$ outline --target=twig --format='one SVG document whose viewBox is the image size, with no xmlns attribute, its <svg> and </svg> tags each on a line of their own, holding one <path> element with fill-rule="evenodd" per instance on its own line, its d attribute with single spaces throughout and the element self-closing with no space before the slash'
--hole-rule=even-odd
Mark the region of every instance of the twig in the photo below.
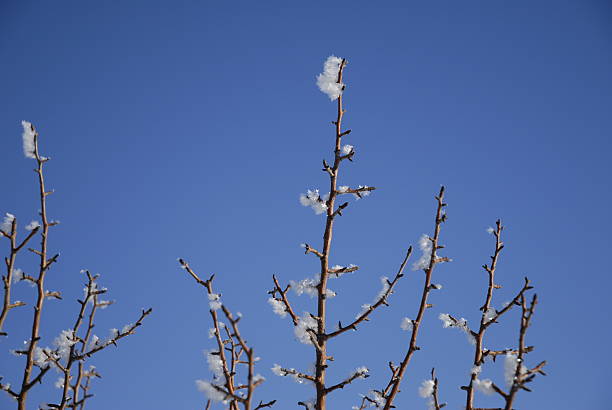
<svg viewBox="0 0 612 410">
<path fill-rule="evenodd" d="M 371 313 L 381 305 L 388 305 L 387 301 L 387 297 L 392 293 L 395 286 L 399 279 L 403 278 L 403 271 L 409 259 L 412 252 L 412 248 L 410 245 L 397 273 L 392 281 L 388 281 L 387 285 L 388 285 L 387 289 L 379 299 L 364 312 L 356 318 L 353 322 L 346 326 L 342 326 L 342 324 L 338 322 L 338 330 L 337 330 L 326 335 L 327 340 L 339 335 L 349 330 L 357 330 L 357 325 L 364 321 L 367 321 Z"/>
<path fill-rule="evenodd" d="M 263 379 L 256 378 L 254 368 L 256 359 L 253 348 L 248 346 L 246 341 L 241 334 L 238 327 L 240 316 L 235 317 L 227 307 L 218 300 L 220 296 L 214 293 L 212 285 L 214 274 L 207 280 L 201 280 L 185 260 L 179 259 L 180 266 L 200 285 L 204 287 L 210 300 L 219 306 L 211 306 L 209 310 L 214 326 L 214 333 L 217 344 L 217 351 L 212 353 L 220 358 L 224 382 L 222 387 L 214 383 L 209 383 L 212 387 L 223 394 L 229 402 L 229 409 L 238 410 L 238 404 L 242 404 L 244 410 L 251 410 L 254 390 L 258 386 L 262 383 Z M 245 365 L 247 369 L 247 383 L 243 385 L 236 385 L 237 364 Z M 228 338 L 225 342 L 221 337 L 221 325 L 217 312 L 218 308 L 222 311 L 229 322 L 229 326 L 224 326 Z M 273 406 L 276 400 L 266 403 L 260 402 L 256 409 Z M 240 396 L 236 392 L 246 389 L 246 395 Z M 246 354 L 246 361 L 241 359 L 242 354 Z M 230 355 L 229 361 L 226 355 L 226 350 Z M 206 409 L 211 405 L 209 399 Z"/>
<path fill-rule="evenodd" d="M 8 334 L 3 331 L 4 323 L 10 310 L 16 307 L 25 305 L 25 303 L 18 301 L 14 303 L 11 302 L 11 287 L 14 281 L 13 276 L 15 273 L 15 262 L 17 254 L 39 230 L 39 226 L 32 229 L 23 241 L 17 246 L 17 219 L 15 216 L 12 221 L 10 233 L 0 231 L 4 237 L 9 238 L 9 257 L 4 259 L 7 271 L 6 276 L 2 276 L 4 291 L 2 310 L 0 314 L 0 336 L 7 336 Z"/>
<path fill-rule="evenodd" d="M 434 410 L 439 410 L 444 407 L 447 405 L 445 403 L 441 403 L 439 402 L 438 393 L 438 389 L 439 383 L 438 379 L 435 375 L 435 368 L 432 368 L 431 373 L 431 379 L 434 382 L 432 396 L 433 406 Z"/>
<path fill-rule="evenodd" d="M 393 402 L 399 391 L 400 385 L 412 356 L 414 352 L 420 349 L 416 343 L 419 329 L 426 309 L 431 306 L 427 302 L 429 294 L 432 289 L 431 284 L 432 275 L 436 265 L 444 259 L 437 257 L 436 252 L 443 247 L 439 245 L 441 225 L 446 221 L 446 215 L 443 211 L 447 204 L 444 201 L 445 188 L 442 186 L 436 198 L 437 204 L 437 209 L 435 219 L 434 235 L 430 239 L 432 246 L 428 267 L 424 269 L 425 277 L 421 299 L 417 316 L 412 322 L 412 332 L 408 349 L 404 358 L 397 369 L 393 372 L 389 382 L 383 393 L 385 401 L 384 409 L 387 410 L 393 407 Z"/>
<path fill-rule="evenodd" d="M 40 338 L 40 324 L 45 296 L 44 282 L 46 273 L 52 262 L 47 259 L 47 246 L 50 223 L 47 217 L 46 201 L 47 193 L 46 194 L 43 166 L 50 158 L 40 156 L 38 144 L 38 134 L 31 124 L 34 135 L 34 154 L 37 165 L 36 173 L 38 178 L 40 207 L 40 215 L 42 222 L 40 251 L 38 251 L 39 259 L 39 272 L 36 280 L 37 292 L 37 296 L 32 323 L 30 342 L 28 347 L 21 386 L 17 400 L 18 406 L 18 410 L 25 410 L 28 391 L 32 388 L 31 377 L 33 368 L 35 348 Z M 52 261 L 58 260 L 55 256 Z"/>
</svg>

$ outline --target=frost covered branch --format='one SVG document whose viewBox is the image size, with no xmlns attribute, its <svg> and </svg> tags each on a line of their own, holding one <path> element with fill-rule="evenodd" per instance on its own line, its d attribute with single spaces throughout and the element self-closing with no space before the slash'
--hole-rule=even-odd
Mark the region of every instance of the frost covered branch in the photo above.
<svg viewBox="0 0 612 410">
<path fill-rule="evenodd" d="M 85 370 L 85 361 L 95 353 L 111 345 L 116 346 L 118 340 L 133 333 L 136 328 L 141 325 L 145 317 L 151 313 L 151 309 L 144 311 L 136 323 L 126 325 L 122 330 L 112 329 L 108 338 L 104 341 L 92 333 L 94 326 L 94 318 L 97 310 L 109 306 L 112 302 L 98 299 L 99 295 L 106 293 L 107 289 L 98 287 L 96 281 L 99 275 L 92 275 L 87 271 L 83 271 L 87 276 L 88 282 L 84 290 L 84 299 L 78 301 L 80 308 L 73 328 L 61 332 L 54 342 L 55 348 L 37 348 L 36 352 L 35 365 L 40 368 L 39 379 L 43 376 L 46 371 L 53 367 L 63 375 L 56 381 L 56 386 L 62 390 L 61 398 L 58 404 L 52 403 L 46 403 L 50 408 L 59 409 L 84 409 L 85 401 L 94 395 L 88 393 L 90 386 L 90 382 L 93 377 L 100 378 L 100 374 L 96 371 L 94 365 Z M 90 306 L 84 335 L 79 336 L 79 331 L 84 322 L 88 306 Z M 75 364 L 77 368 L 76 376 L 72 374 Z M 79 397 L 82 391 L 83 396 Z"/>
<path fill-rule="evenodd" d="M 387 409 L 393 408 L 393 402 L 398 394 L 401 382 L 405 374 L 406 370 L 415 351 L 420 350 L 416 343 L 418 334 L 422 320 L 426 310 L 432 307 L 428 302 L 429 293 L 435 289 L 439 289 L 440 285 L 432 284 L 432 275 L 437 263 L 449 261 L 450 259 L 438 256 L 436 252 L 444 247 L 439 244 L 441 226 L 446 220 L 446 214 L 444 209 L 447 205 L 444 201 L 445 188 L 442 186 L 438 194 L 435 198 L 437 202 L 437 208 L 435 218 L 434 233 L 432 237 L 426 237 L 427 241 L 421 241 L 421 248 L 423 255 L 416 265 L 417 268 L 423 269 L 425 276 L 421 298 L 417 315 L 415 320 L 405 319 L 401 326 L 408 330 L 412 330 L 407 352 L 397 368 L 390 362 L 391 375 L 389 381 L 386 386 L 382 391 L 372 391 L 376 394 L 374 398 L 369 397 L 370 401 L 377 407 Z"/>
<path fill-rule="evenodd" d="M 525 313 L 524 296 L 526 292 L 532 288 L 528 279 L 526 278 L 523 286 L 512 301 L 499 310 L 492 307 L 492 299 L 494 290 L 502 287 L 496 283 L 495 274 L 501 252 L 504 247 L 501 237 L 504 228 L 500 220 L 496 220 L 496 228 L 489 228 L 489 233 L 495 237 L 495 246 L 490 265 L 484 264 L 483 268 L 488 275 L 488 283 L 484 304 L 479 308 L 482 312 L 478 331 L 474 332 L 468 328 L 465 319 L 457 319 L 448 314 L 441 314 L 440 317 L 445 327 L 455 327 L 465 331 L 475 348 L 474 354 L 473 367 L 470 373 L 469 385 L 460 387 L 466 391 L 466 410 L 474 410 L 474 391 L 478 390 L 485 394 L 498 394 L 505 400 L 507 409 L 511 409 L 512 401 L 510 394 L 505 392 L 490 379 L 481 379 L 480 375 L 486 358 L 490 357 L 494 360 L 499 355 L 504 354 L 507 361 L 520 356 L 522 361 L 522 356 L 534 348 L 530 346 L 523 346 L 524 334 L 528 325 L 528 321 L 523 329 L 523 319 L 520 332 L 522 336 L 517 350 L 508 349 L 503 351 L 494 351 L 484 348 L 484 338 L 486 330 L 494 323 L 498 323 L 498 319 L 516 305 L 522 306 L 524 319 Z M 516 367 L 516 380 L 520 380 L 520 366 L 514 366 L 509 372 L 513 372 Z"/>
<path fill-rule="evenodd" d="M 351 133 L 350 129 L 342 130 L 342 122 L 345 111 L 343 107 L 343 94 L 346 86 L 343 81 L 343 71 L 347 64 L 346 60 L 331 56 L 325 61 L 323 73 L 317 77 L 317 85 L 332 101 L 336 100 L 337 111 L 336 120 L 331 122 L 335 128 L 335 142 L 333 152 L 333 163 L 323 159 L 323 170 L 329 177 L 329 190 L 324 194 L 320 194 L 318 190 L 309 190 L 300 196 L 301 205 L 312 207 L 316 214 L 322 214 L 326 216 L 322 247 L 320 251 L 307 244 L 302 244 L 306 254 L 311 253 L 318 257 L 320 264 L 320 271 L 312 278 L 308 278 L 297 282 L 293 281 L 283 289 L 274 275 L 274 287 L 268 300 L 275 313 L 283 317 L 290 316 L 293 322 L 295 334 L 299 341 L 313 346 L 315 357 L 315 373 L 312 377 L 317 396 L 310 401 L 297 403 L 309 409 L 325 410 L 328 394 L 349 384 L 356 379 L 366 377 L 353 374 L 342 382 L 330 386 L 326 385 L 326 371 L 332 358 L 327 351 L 328 340 L 349 330 L 353 330 L 362 322 L 367 320 L 374 309 L 387 304 L 387 299 L 397 282 L 403 275 L 402 271 L 410 254 L 409 250 L 397 275 L 391 281 L 383 277 L 383 289 L 371 305 L 365 305 L 363 310 L 349 325 L 343 326 L 340 322 L 336 331 L 327 332 L 327 301 L 337 294 L 328 288 L 328 280 L 358 270 L 357 266 L 330 266 L 329 262 L 331 253 L 333 230 L 336 217 L 341 216 L 349 203 L 345 202 L 336 205 L 336 201 L 340 196 L 350 194 L 359 199 L 369 195 L 376 187 L 361 185 L 354 189 L 346 185 L 339 185 L 340 167 L 345 160 L 352 162 L 356 152 L 353 145 L 343 144 L 342 139 Z M 299 295 L 305 293 L 317 299 L 316 314 L 306 312 L 301 316 L 296 315 L 285 293 L 291 288 Z M 290 369 L 278 369 L 283 375 L 292 374 Z"/>
<path fill-rule="evenodd" d="M 221 295 L 214 292 L 212 283 L 214 274 L 207 280 L 203 280 L 196 274 L 185 260 L 179 258 L 180 265 L 197 283 L 205 288 L 209 302 L 209 310 L 213 324 L 209 332 L 209 337 L 214 338 L 216 343 L 216 350 L 206 353 L 206 357 L 209 367 L 213 374 L 213 381 L 196 380 L 196 384 L 199 390 L 205 393 L 208 399 L 207 407 L 213 402 L 222 402 L 229 405 L 229 409 L 237 410 L 240 403 L 245 410 L 252 410 L 254 389 L 266 380 L 260 375 L 255 373 L 255 362 L 260 359 L 255 356 L 253 348 L 248 346 L 246 341 L 239 331 L 238 324 L 241 319 L 241 315 L 234 316 L 230 310 L 221 302 Z M 239 364 L 247 367 L 246 383 L 239 384 L 237 380 Z M 272 407 L 277 400 L 273 400 L 267 403 L 261 402 L 254 409 Z M 230 324 L 228 325 L 220 321 L 218 313 L 219 309 Z M 226 337 L 222 338 L 221 331 L 225 332 Z"/>
<path fill-rule="evenodd" d="M 29 229 L 29 233 L 18 245 L 17 236 L 17 218 L 13 215 L 7 212 L 0 227 L 0 234 L 9 240 L 9 256 L 5 257 L 6 273 L 2 278 L 4 292 L 2 310 L 0 314 L 0 337 L 9 335 L 3 331 L 4 323 L 10 310 L 20 306 L 24 306 L 25 302 L 19 301 L 11 302 L 11 288 L 13 284 L 24 280 L 24 273 L 19 269 L 15 268 L 16 257 L 18 253 L 29 241 L 32 237 L 38 233 L 40 226 L 32 223 L 27 227 L 33 227 Z M 31 281 L 34 279 L 26 275 Z"/>
<path fill-rule="evenodd" d="M 438 385 L 439 385 L 437 377 L 435 375 L 435 369 L 432 368 L 431 373 L 431 379 L 425 380 L 423 381 L 419 390 L 419 395 L 424 398 L 428 399 L 428 408 L 431 410 L 439 410 L 447 405 L 444 403 L 440 403 L 438 396 Z"/>
<path fill-rule="evenodd" d="M 288 313 L 291 318 L 294 326 L 298 326 L 299 321 L 299 317 L 295 313 L 291 306 L 287 297 L 287 293 L 291 286 L 292 285 L 287 285 L 285 289 L 283 290 L 278 281 L 275 275 L 273 275 L 274 288 L 268 292 L 271 296 L 268 301 L 273 308 L 274 312 L 284 318 Z"/>
<path fill-rule="evenodd" d="M 35 220 L 24 226 L 28 233 L 22 241 L 17 240 L 17 218 L 8 212 L 0 225 L 0 234 L 10 241 L 9 253 L 5 260 L 7 272 L 3 277 L 4 293 L 2 313 L 0 315 L 0 334 L 7 336 L 2 330 L 9 310 L 26 304 L 20 301 L 11 301 L 11 285 L 21 282 L 28 282 L 36 291 L 30 334 L 22 349 L 13 350 L 14 355 L 25 358 L 22 380 L 18 390 L 11 390 L 7 383 L 0 388 L 15 399 L 19 410 L 25 410 L 29 392 L 34 386 L 41 383 L 51 367 L 63 374 L 55 385 L 62 390 L 62 397 L 58 404 L 47 403 L 46 407 L 57 409 L 83 409 L 86 400 L 92 396 L 89 392 L 91 378 L 100 376 L 93 366 L 86 371 L 83 366 L 86 359 L 94 353 L 130 334 L 152 310 L 145 310 L 138 321 L 113 334 L 104 343 L 92 333 L 96 309 L 108 307 L 113 302 L 105 300 L 98 300 L 98 296 L 106 292 L 105 288 L 98 288 L 96 282 L 97 277 L 86 272 L 88 279 L 83 302 L 79 300 L 80 307 L 76 322 L 72 328 L 62 331 L 54 340 L 54 347 L 40 347 L 44 302 L 48 299 L 62 300 L 61 292 L 45 289 L 45 279 L 53 264 L 58 262 L 59 254 L 50 254 L 48 244 L 50 228 L 56 226 L 60 222 L 49 220 L 47 212 L 47 197 L 54 192 L 45 187 L 44 165 L 51 159 L 41 155 L 39 151 L 39 134 L 31 123 L 23 120 L 23 147 L 26 158 L 34 159 L 36 164 L 35 173 L 37 174 L 40 222 Z M 29 274 L 15 267 L 16 256 L 35 236 L 40 238 L 39 248 L 26 248 L 38 258 L 37 272 Z M 79 335 L 79 330 L 85 319 L 87 306 L 91 306 L 85 335 Z M 78 374 L 73 374 L 75 363 L 78 368 Z M 79 392 L 83 393 L 79 399 Z"/>
<path fill-rule="evenodd" d="M 528 383 L 532 382 L 537 374 L 546 375 L 546 373 L 542 370 L 546 363 L 544 360 L 534 367 L 530 369 L 524 365 L 527 348 L 525 344 L 525 339 L 527 330 L 531 323 L 532 318 L 538 301 L 537 294 L 534 294 L 529 304 L 528 304 L 524 295 L 521 295 L 520 301 L 521 311 L 521 316 L 519 332 L 518 353 L 517 355 L 510 354 L 506 356 L 506 368 L 510 386 L 510 390 L 505 398 L 506 401 L 504 410 L 511 410 L 516 396 L 519 390 L 531 391 L 527 386 Z"/>
<path fill-rule="evenodd" d="M 276 375 L 293 378 L 296 382 L 314 386 L 316 397 L 296 402 L 308 410 L 327 410 L 329 394 L 344 388 L 355 381 L 369 377 L 369 370 L 362 366 L 336 384 L 326 381 L 328 370 L 334 360 L 328 349 L 328 342 L 333 338 L 358 327 L 361 323 L 369 320 L 373 311 L 383 305 L 388 305 L 388 298 L 393 292 L 411 255 L 412 246 L 408 251 L 395 277 L 391 280 L 386 277 L 381 278 L 383 287 L 371 304 L 362 305 L 362 311 L 345 326 L 340 321 L 334 330 L 328 329 L 329 302 L 336 294 L 329 286 L 329 281 L 358 270 L 356 265 L 331 265 L 332 251 L 332 239 L 337 218 L 345 213 L 350 202 L 341 201 L 352 196 L 357 201 L 371 194 L 377 188 L 365 185 L 341 185 L 340 174 L 341 165 L 352 163 L 356 155 L 355 146 L 343 142 L 343 138 L 353 133 L 350 129 L 343 129 L 344 110 L 343 101 L 346 86 L 342 78 L 347 61 L 331 55 L 325 62 L 323 72 L 317 78 L 317 86 L 336 104 L 335 137 L 333 160 L 323 159 L 322 170 L 329 179 L 329 186 L 321 189 L 309 189 L 299 195 L 300 204 L 313 210 L 315 214 L 325 218 L 322 242 L 316 248 L 306 243 L 302 244 L 305 254 L 312 254 L 317 257 L 320 269 L 313 275 L 301 280 L 291 280 L 283 287 L 276 275 L 272 275 L 274 285 L 267 300 L 274 313 L 284 318 L 290 316 L 296 340 L 310 346 L 314 354 L 314 370 L 303 372 L 275 364 L 271 371 Z M 490 264 L 483 266 L 489 277 L 489 284 L 478 328 L 470 328 L 466 319 L 443 313 L 439 315 L 444 326 L 459 329 L 476 348 L 469 386 L 462 387 L 468 394 L 466 410 L 486 410 L 472 407 L 474 391 L 501 396 L 506 402 L 506 410 L 510 410 L 516 393 L 520 390 L 529 390 L 527 384 L 538 374 L 543 374 L 544 361 L 530 369 L 523 364 L 524 356 L 533 350 L 533 346 L 525 346 L 524 339 L 537 299 L 533 299 L 530 305 L 526 303 L 525 294 L 532 288 L 526 277 L 522 288 L 511 302 L 496 310 L 492 304 L 492 292 L 500 287 L 494 280 L 499 255 L 504 246 L 501 240 L 502 225 L 498 220 L 497 229 L 489 228 L 496 239 L 496 248 Z M 209 365 L 215 376 L 212 381 L 197 381 L 198 388 L 207 394 L 206 408 L 210 408 L 212 402 L 221 402 L 235 410 L 242 404 L 249 409 L 252 390 L 259 382 L 254 382 L 252 352 L 240 335 L 237 326 L 238 321 L 221 301 L 221 296 L 212 291 L 212 278 L 203 281 L 180 259 L 181 266 L 201 285 L 207 289 L 210 311 L 214 326 L 208 334 L 217 341 L 217 350 L 206 353 Z M 447 221 L 444 185 L 435 196 L 437 204 L 433 234 L 421 236 L 418 244 L 421 254 L 412 266 L 414 271 L 422 271 L 424 276 L 420 300 L 414 319 L 404 316 L 399 327 L 409 333 L 399 365 L 389 361 L 390 376 L 383 389 L 369 391 L 353 409 L 361 410 L 370 407 L 388 410 L 397 407 L 395 403 L 403 379 L 414 354 L 420 348 L 417 344 L 418 335 L 427 310 L 434 306 L 429 302 L 431 292 L 443 288 L 440 284 L 432 282 L 433 273 L 438 264 L 452 261 L 449 257 L 440 255 L 444 247 L 440 242 L 442 225 Z M 522 312 L 519 345 L 516 349 L 490 350 L 483 347 L 485 331 L 515 306 L 521 306 Z M 508 393 L 489 379 L 478 378 L 487 357 L 494 361 L 499 355 L 505 356 Z M 439 410 L 447 405 L 439 402 L 438 380 L 432 368 L 430 379 L 424 381 L 418 393 L 426 399 L 430 409 Z M 316 300 L 316 307 L 297 314 L 295 300 L 290 301 L 288 292 L 292 289 L 298 296 L 305 294 Z M 245 383 L 239 385 L 235 380 L 239 365 L 248 365 L 249 374 Z M 224 326 L 217 316 L 219 310 L 230 323 Z M 261 403 L 256 409 L 275 403 Z"/>
<path fill-rule="evenodd" d="M 274 374 L 281 377 L 288 376 L 292 376 L 296 382 L 301 383 L 305 380 L 307 381 L 314 382 L 315 378 L 311 375 L 306 374 L 300 372 L 295 369 L 284 368 L 277 364 L 271 369 Z"/>
<path fill-rule="evenodd" d="M 354 371 L 351 375 L 341 382 L 326 388 L 326 393 L 329 393 L 335 390 L 344 388 L 348 384 L 352 383 L 355 380 L 360 378 L 363 379 L 369 377 L 369 370 L 364 367 L 360 367 Z"/>
<path fill-rule="evenodd" d="M 327 340 L 339 335 L 349 330 L 357 330 L 357 325 L 364 321 L 370 320 L 368 318 L 373 311 L 382 305 L 388 305 L 387 300 L 388 296 L 392 293 L 397 282 L 404 276 L 403 271 L 407 262 L 412 252 L 412 247 L 409 248 L 400 267 L 393 280 L 391 282 L 386 278 L 382 278 L 383 282 L 383 288 L 372 305 L 363 305 L 363 312 L 359 314 L 353 322 L 346 326 L 343 326 L 341 322 L 338 323 L 338 329 L 326 335 Z"/>
</svg>

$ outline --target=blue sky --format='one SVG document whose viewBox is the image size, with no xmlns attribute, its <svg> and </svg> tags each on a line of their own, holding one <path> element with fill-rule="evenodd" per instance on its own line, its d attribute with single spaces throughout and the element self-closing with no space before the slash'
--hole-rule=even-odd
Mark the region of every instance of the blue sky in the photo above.
<svg viewBox="0 0 612 410">
<path fill-rule="evenodd" d="M 57 2 L 4 0 L 0 6 L 0 171 L 3 185 L 0 212 L 12 212 L 24 221 L 36 217 L 36 189 L 31 160 L 22 157 L 20 120 L 30 120 L 38 127 L 43 153 L 53 158 L 47 168 L 48 185 L 57 192 L 48 199 L 50 216 L 63 222 L 50 236 L 51 249 L 61 251 L 61 261 L 49 275 L 49 288 L 62 290 L 65 301 L 46 304 L 43 345 L 72 323 L 83 282 L 78 271 L 84 267 L 100 274 L 116 304 L 99 315 L 99 334 L 134 320 L 142 307 L 153 307 L 154 313 L 136 335 L 94 361 L 104 378 L 95 385 L 89 409 L 200 409 L 204 400 L 193 381 L 210 377 L 201 350 L 213 347 L 206 334 L 210 324 L 203 293 L 179 268 L 175 258 L 184 256 L 203 277 L 213 272 L 227 306 L 244 314 L 241 329 L 261 357 L 258 369 L 268 380 L 258 391 L 257 400 L 278 399 L 277 409 L 297 408 L 295 402 L 313 397 L 312 389 L 275 376 L 268 370 L 275 363 L 307 370 L 314 357 L 310 349 L 295 340 L 289 321 L 274 316 L 266 301 L 273 273 L 286 282 L 314 275 L 317 261 L 301 254 L 300 242 L 320 244 L 324 219 L 299 205 L 299 193 L 328 184 L 319 162 L 332 154 L 334 106 L 315 86 L 315 78 L 330 53 L 348 58 L 345 125 L 354 131 L 346 141 L 357 148 L 355 162 L 345 166 L 343 184 L 379 187 L 373 195 L 350 206 L 337 225 L 332 263 L 357 264 L 362 270 L 335 285 L 339 295 L 330 305 L 332 320 L 352 318 L 378 292 L 380 276 L 394 273 L 406 247 L 433 229 L 434 193 L 446 184 L 449 220 L 441 236 L 453 263 L 440 266 L 433 278 L 445 288 L 434 296 L 420 334 L 420 346 L 402 386 L 397 408 L 427 408 L 416 389 L 434 365 L 439 371 L 442 398 L 453 410 L 461 407 L 471 361 L 471 347 L 460 333 L 442 328 L 436 315 L 444 311 L 476 321 L 487 281 L 481 268 L 494 246 L 485 229 L 500 217 L 507 227 L 498 276 L 503 287 L 495 300 L 498 307 L 512 296 L 526 274 L 533 281 L 541 301 L 527 343 L 537 346 L 529 361 L 548 360 L 548 377 L 535 380 L 533 392 L 520 395 L 517 409 L 601 409 L 612 397 L 607 386 L 609 360 L 609 229 L 612 79 L 612 8 L 607 1 L 383 1 L 293 2 L 201 1 Z M 407 341 L 399 326 L 402 316 L 415 316 L 422 273 L 411 271 L 391 298 L 391 307 L 377 312 L 373 321 L 329 347 L 336 358 L 329 379 L 339 379 L 358 366 L 367 365 L 373 374 L 330 398 L 332 409 L 350 408 L 368 389 L 380 387 L 387 378 L 386 362 L 402 357 Z M 1 340 L 1 373 L 16 385 L 20 359 L 5 353 L 23 341 L 31 312 L 27 307 L 9 317 L 10 338 Z M 518 317 L 510 316 L 490 334 L 491 345 L 502 348 L 515 344 Z M 32 405 L 58 397 L 54 376 L 32 392 Z M 293 297 L 299 311 L 314 309 L 312 299 Z M 482 375 L 500 381 L 502 369 L 490 365 Z M 16 296 L 27 301 L 32 290 L 19 283 Z M 494 405 L 490 398 L 477 395 L 479 406 Z M 2 395 L 0 407 L 11 408 L 11 400 Z M 35 261 L 24 259 L 18 265 L 26 270 Z"/>
</svg>

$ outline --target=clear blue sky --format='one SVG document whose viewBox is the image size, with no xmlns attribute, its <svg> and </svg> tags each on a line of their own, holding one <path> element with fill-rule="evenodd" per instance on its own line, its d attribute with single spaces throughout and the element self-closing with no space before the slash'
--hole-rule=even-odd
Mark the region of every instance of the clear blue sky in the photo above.
<svg viewBox="0 0 612 410">
<path fill-rule="evenodd" d="M 431 298 L 435 306 L 424 321 L 418 351 L 403 385 L 397 408 L 426 408 L 416 389 L 433 365 L 439 369 L 442 397 L 452 410 L 460 408 L 472 358 L 471 347 L 459 332 L 442 328 L 436 317 L 441 311 L 477 320 L 486 278 L 480 266 L 487 261 L 493 245 L 485 230 L 500 216 L 507 226 L 496 305 L 508 300 L 528 274 L 542 299 L 527 341 L 537 347 L 529 361 L 549 360 L 548 377 L 535 380 L 533 393 L 521 394 L 517 409 L 603 409 L 612 398 L 609 387 L 610 304 L 610 165 L 612 121 L 612 5 L 606 1 L 338 1 L 334 2 L 240 1 L 2 1 L 0 5 L 0 173 L 3 177 L 0 212 L 12 212 L 25 221 L 35 217 L 37 208 L 33 162 L 22 157 L 20 120 L 31 120 L 39 129 L 43 154 L 54 157 L 47 170 L 48 185 L 57 191 L 49 200 L 50 216 L 63 222 L 50 236 L 51 249 L 61 251 L 61 260 L 49 275 L 49 288 L 63 290 L 65 301 L 47 303 L 43 345 L 72 323 L 82 286 L 79 269 L 98 271 L 116 304 L 99 315 L 98 333 L 134 320 L 141 307 L 153 307 L 154 313 L 137 334 L 94 360 L 104 378 L 96 383 L 89 409 L 200 409 L 204 400 L 193 381 L 210 377 L 201 350 L 213 347 L 207 336 L 209 321 L 203 292 L 177 266 L 176 257 L 185 257 L 203 277 L 214 272 L 225 304 L 244 315 L 242 330 L 261 358 L 258 370 L 269 379 L 258 391 L 257 399 L 278 399 L 277 409 L 297 408 L 295 402 L 312 397 L 312 389 L 272 375 L 269 368 L 275 363 L 306 370 L 313 359 L 312 351 L 295 340 L 289 321 L 274 316 L 266 302 L 273 272 L 285 282 L 311 276 L 318 270 L 315 259 L 301 254 L 300 242 L 320 243 L 324 219 L 298 204 L 299 192 L 328 184 L 319 162 L 331 154 L 334 105 L 316 89 L 315 78 L 330 53 L 348 58 L 345 125 L 354 130 L 347 142 L 356 146 L 356 161 L 345 168 L 343 184 L 378 186 L 374 195 L 351 206 L 337 224 L 334 263 L 356 263 L 362 270 L 334 286 L 340 295 L 331 303 L 332 318 L 348 320 L 379 291 L 379 276 L 394 273 L 407 246 L 432 229 L 435 190 L 446 184 L 449 219 L 441 238 L 454 262 L 440 267 L 433 278 L 445 287 Z M 415 316 L 422 273 L 411 272 L 391 298 L 392 307 L 377 312 L 373 321 L 329 347 L 336 358 L 329 380 L 338 379 L 360 364 L 370 367 L 373 377 L 352 385 L 331 398 L 332 409 L 349 409 L 363 393 L 387 380 L 387 360 L 398 361 L 407 341 L 398 324 L 403 316 Z M 15 370 L 21 361 L 5 352 L 23 342 L 30 308 L 8 317 L 14 337 L 0 341 L 0 372 L 17 384 Z M 515 344 L 516 316 L 489 334 L 491 346 L 502 348 Z M 31 405 L 60 393 L 50 385 L 34 389 Z M 311 299 L 293 297 L 299 311 L 314 308 Z M 491 365 L 482 375 L 499 380 L 503 371 Z M 21 283 L 15 293 L 26 301 L 32 291 Z M 0 408 L 12 408 L 10 399 L 1 395 Z M 494 403 L 478 394 L 479 406 Z"/>
</svg>

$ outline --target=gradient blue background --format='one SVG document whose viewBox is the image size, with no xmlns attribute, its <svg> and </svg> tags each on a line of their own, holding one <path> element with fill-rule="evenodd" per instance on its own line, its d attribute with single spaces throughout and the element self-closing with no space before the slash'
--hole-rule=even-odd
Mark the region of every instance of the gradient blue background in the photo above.
<svg viewBox="0 0 612 410">
<path fill-rule="evenodd" d="M 295 340 L 289 321 L 274 316 L 266 302 L 273 272 L 286 282 L 315 274 L 318 261 L 301 253 L 300 242 L 320 244 L 324 219 L 299 205 L 297 198 L 305 189 L 328 186 L 319 161 L 332 155 L 334 106 L 314 85 L 325 58 L 332 53 L 348 58 L 345 124 L 354 131 L 346 141 L 356 146 L 356 161 L 344 167 L 342 183 L 374 185 L 379 188 L 370 198 L 351 205 L 337 225 L 332 263 L 358 264 L 362 270 L 331 285 L 340 295 L 330 304 L 332 320 L 350 320 L 379 290 L 379 276 L 394 274 L 406 248 L 433 227 L 434 193 L 446 184 L 449 220 L 441 236 L 453 263 L 438 267 L 433 278 L 445 288 L 433 295 L 418 343 L 423 349 L 415 355 L 396 405 L 401 409 L 427 407 L 416 388 L 434 365 L 441 379 L 441 398 L 453 409 L 461 409 L 473 349 L 457 331 L 442 328 L 436 315 L 444 311 L 477 321 L 487 277 L 479 266 L 488 261 L 494 243 L 484 230 L 500 216 L 507 226 L 495 305 L 510 299 L 528 274 L 542 299 L 527 341 L 537 346 L 528 363 L 548 359 L 548 377 L 535 380 L 533 393 L 519 394 L 518 409 L 604 409 L 612 398 L 608 385 L 610 332 L 610 164 L 612 120 L 612 7 L 609 1 L 338 1 L 334 2 L 240 1 L 1 1 L 0 6 L 0 137 L 0 212 L 14 212 L 25 224 L 37 215 L 34 163 L 22 156 L 20 120 L 27 119 L 39 128 L 42 152 L 53 157 L 47 168 L 50 216 L 63 222 L 50 236 L 51 249 L 61 251 L 61 262 L 49 273 L 48 288 L 62 290 L 66 300 L 46 303 L 43 345 L 72 324 L 82 287 L 81 268 L 99 272 L 117 303 L 99 315 L 97 334 L 135 320 L 141 307 L 153 307 L 154 313 L 137 334 L 93 360 L 105 378 L 95 384 L 89 409 L 202 409 L 204 396 L 195 389 L 194 379 L 210 377 L 201 351 L 213 347 L 207 336 L 209 318 L 202 290 L 179 269 L 176 258 L 184 256 L 203 277 L 214 272 L 226 305 L 244 315 L 241 329 L 262 359 L 257 370 L 269 379 L 257 392 L 257 400 L 278 399 L 277 409 L 297 408 L 296 402 L 313 396 L 312 388 L 273 376 L 269 369 L 275 363 L 306 370 L 314 360 L 312 351 Z M 331 396 L 331 409 L 348 409 L 369 389 L 382 387 L 388 376 L 386 362 L 403 356 L 408 338 L 399 328 L 400 318 L 416 314 L 422 272 L 410 272 L 391 299 L 392 307 L 377 311 L 372 322 L 330 344 L 335 359 L 328 381 L 339 380 L 360 364 L 370 367 L 373 376 Z M 22 360 L 6 353 L 24 340 L 32 310 L 25 308 L 9 316 L 10 338 L 0 340 L 0 372 L 16 385 Z M 518 316 L 511 315 L 487 336 L 491 349 L 515 345 Z M 45 384 L 32 390 L 30 405 L 58 398 L 52 373 Z M 488 365 L 482 374 L 502 383 L 502 368 Z M 315 308 L 312 299 L 292 297 L 298 311 Z M 31 288 L 19 283 L 16 298 L 31 300 Z M 484 407 L 500 403 L 478 393 L 477 404 Z M 16 265 L 27 270 L 36 260 L 22 256 Z M 3 394 L 0 408 L 12 408 L 11 400 Z"/>
</svg>

